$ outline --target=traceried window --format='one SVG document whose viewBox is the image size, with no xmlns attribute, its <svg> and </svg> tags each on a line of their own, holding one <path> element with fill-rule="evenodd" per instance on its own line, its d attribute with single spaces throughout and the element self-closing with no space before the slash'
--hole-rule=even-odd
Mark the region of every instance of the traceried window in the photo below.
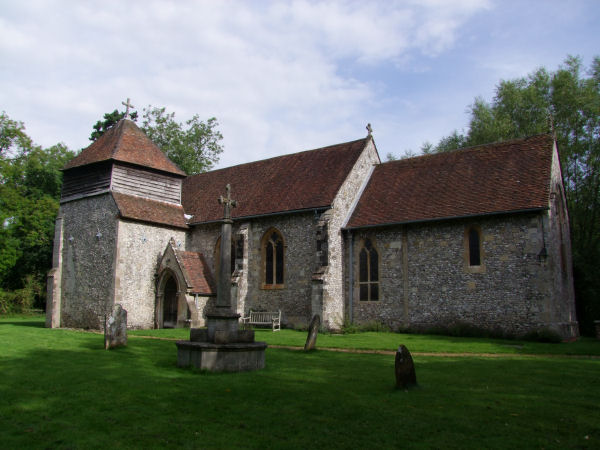
<svg viewBox="0 0 600 450">
<path fill-rule="evenodd" d="M 359 253 L 359 295 L 360 301 L 379 301 L 379 254 L 369 238 L 365 238 L 362 243 L 362 246 Z"/>
<path fill-rule="evenodd" d="M 263 288 L 281 288 L 284 284 L 284 242 L 281 233 L 275 229 L 270 229 L 264 236 L 262 242 L 263 268 Z"/>
</svg>

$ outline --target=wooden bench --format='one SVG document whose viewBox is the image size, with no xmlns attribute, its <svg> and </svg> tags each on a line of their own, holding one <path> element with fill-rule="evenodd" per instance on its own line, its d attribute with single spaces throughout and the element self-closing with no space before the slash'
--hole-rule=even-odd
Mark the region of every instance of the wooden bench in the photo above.
<svg viewBox="0 0 600 450">
<path fill-rule="evenodd" d="M 255 325 L 266 325 L 271 326 L 273 331 L 280 331 L 281 312 L 280 310 L 276 312 L 254 311 L 250 311 L 249 316 L 247 317 L 243 317 L 242 320 L 244 324 Z"/>
</svg>

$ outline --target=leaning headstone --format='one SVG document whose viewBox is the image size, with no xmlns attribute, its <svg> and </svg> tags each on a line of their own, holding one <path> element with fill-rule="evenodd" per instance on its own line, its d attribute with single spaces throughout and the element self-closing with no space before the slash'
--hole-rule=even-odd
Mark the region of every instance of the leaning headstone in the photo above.
<svg viewBox="0 0 600 450">
<path fill-rule="evenodd" d="M 116 304 L 113 308 L 112 314 L 108 317 L 105 316 L 104 333 L 104 337 L 105 349 L 109 349 L 121 346 L 127 346 L 127 311 L 122 308 L 120 304 Z"/>
<path fill-rule="evenodd" d="M 307 351 L 316 349 L 316 344 L 319 326 L 320 326 L 320 315 L 314 315 L 310 323 L 308 333 L 307 339 L 303 350 Z"/>
<path fill-rule="evenodd" d="M 415 369 L 412 357 L 408 349 L 404 345 L 400 345 L 396 353 L 395 360 L 395 366 L 396 388 L 399 389 L 407 389 L 417 385 Z"/>
</svg>

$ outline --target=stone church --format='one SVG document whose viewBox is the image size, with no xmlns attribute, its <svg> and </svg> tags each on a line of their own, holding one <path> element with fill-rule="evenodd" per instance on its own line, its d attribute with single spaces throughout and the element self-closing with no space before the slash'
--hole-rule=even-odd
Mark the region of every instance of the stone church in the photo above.
<svg viewBox="0 0 600 450">
<path fill-rule="evenodd" d="M 337 330 L 345 323 L 380 322 L 394 329 L 424 329 L 460 322 L 515 334 L 548 327 L 567 337 L 577 336 L 568 218 L 557 147 L 549 134 L 382 164 L 371 132 L 362 139 L 186 177 L 132 121 L 123 119 L 65 166 L 60 210 L 56 220 L 53 265 L 48 277 L 47 327 L 101 328 L 105 317 L 118 302 L 128 311 L 128 325 L 133 328 L 203 327 L 207 308 L 214 301 L 223 209 L 218 201 L 228 183 L 238 206 L 232 210 L 231 290 L 239 314 L 246 315 L 250 310 L 281 311 L 282 326 L 303 327 L 317 313 L 327 328 Z"/>
</svg>

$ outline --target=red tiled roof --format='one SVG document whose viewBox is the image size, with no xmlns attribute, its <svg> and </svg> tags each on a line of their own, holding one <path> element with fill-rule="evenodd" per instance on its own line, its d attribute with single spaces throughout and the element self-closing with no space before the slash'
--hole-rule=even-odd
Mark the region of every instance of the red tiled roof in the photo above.
<svg viewBox="0 0 600 450">
<path fill-rule="evenodd" d="M 546 208 L 549 200 L 553 141 L 549 134 L 522 139 L 480 146 L 451 152 L 424 156 L 391 162 L 377 166 L 347 226 L 351 228 L 423 221 L 459 217 Z"/>
<path fill-rule="evenodd" d="M 194 252 L 175 250 L 177 257 L 181 264 L 187 283 L 193 293 L 212 295 L 216 294 L 216 290 L 212 275 L 204 258 L 203 254 Z"/>
<path fill-rule="evenodd" d="M 368 138 L 355 141 L 245 164 L 192 176 L 184 180 L 182 192 L 182 203 L 187 214 L 193 214 L 192 224 L 221 220 L 223 216 L 223 208 L 217 201 L 220 195 L 225 195 L 225 184 L 230 184 L 232 188 L 232 198 L 237 201 L 237 207 L 232 210 L 232 218 L 237 218 L 325 207 L 331 205 L 339 189 L 366 145 Z"/>
<path fill-rule="evenodd" d="M 140 221 L 166 225 L 178 228 L 188 228 L 185 220 L 183 207 L 179 205 L 147 199 L 145 198 L 118 193 L 113 191 L 112 195 L 118 207 L 121 217 Z"/>
<path fill-rule="evenodd" d="M 178 168 L 145 134 L 132 120 L 121 120 L 64 166 L 64 170 L 107 160 L 115 160 L 134 164 L 173 174 L 185 176 L 185 172 Z"/>
</svg>

